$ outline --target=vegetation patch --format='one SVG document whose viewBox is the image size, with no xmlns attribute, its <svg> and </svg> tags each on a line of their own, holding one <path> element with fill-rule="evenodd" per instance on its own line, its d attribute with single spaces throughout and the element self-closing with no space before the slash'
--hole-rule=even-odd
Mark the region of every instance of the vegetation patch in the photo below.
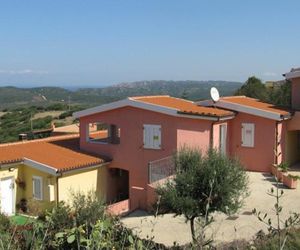
<svg viewBox="0 0 300 250">
<path fill-rule="evenodd" d="M 12 223 L 19 226 L 25 225 L 31 223 L 33 223 L 35 220 L 34 219 L 27 216 L 22 215 L 18 214 L 19 215 L 15 215 L 11 217 L 10 218 Z"/>
</svg>

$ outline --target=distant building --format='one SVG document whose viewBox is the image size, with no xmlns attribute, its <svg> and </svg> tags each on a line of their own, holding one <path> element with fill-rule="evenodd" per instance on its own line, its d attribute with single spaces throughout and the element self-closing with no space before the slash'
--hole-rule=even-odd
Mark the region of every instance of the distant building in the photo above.
<svg viewBox="0 0 300 250">
<path fill-rule="evenodd" d="M 286 83 L 286 80 L 280 80 L 278 81 L 267 81 L 265 82 L 265 86 L 268 88 L 272 89 L 276 88 L 275 89 L 281 86 Z"/>
</svg>

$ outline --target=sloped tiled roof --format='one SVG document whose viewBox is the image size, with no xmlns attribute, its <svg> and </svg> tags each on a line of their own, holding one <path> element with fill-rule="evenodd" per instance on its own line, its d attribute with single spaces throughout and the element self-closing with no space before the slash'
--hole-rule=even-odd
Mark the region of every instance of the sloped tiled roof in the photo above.
<svg viewBox="0 0 300 250">
<path fill-rule="evenodd" d="M 209 107 L 199 106 L 193 102 L 182 99 L 172 97 L 165 95 L 167 96 L 149 96 L 131 97 L 133 100 L 146 103 L 174 109 L 178 110 L 179 113 L 194 115 L 201 115 L 208 116 L 223 117 L 233 115 L 233 112 L 226 110 L 218 108 L 213 107 Z"/>
<path fill-rule="evenodd" d="M 235 104 L 238 104 L 247 107 L 249 107 L 261 110 L 278 114 L 283 116 L 287 116 L 290 115 L 290 112 L 286 109 L 274 106 L 274 105 L 260 101 L 257 99 L 251 98 L 244 96 L 232 96 L 230 97 L 225 97 L 221 98 L 222 103 L 223 102 L 227 102 Z"/>
<path fill-rule="evenodd" d="M 51 168 L 56 169 L 57 173 L 77 169 L 98 165 L 109 161 L 110 160 L 100 156 L 84 152 L 79 149 L 79 135 L 72 136 L 62 136 L 38 140 L 14 143 L 6 144 L 0 144 L 0 165 L 5 164 L 22 162 L 26 159 L 42 164 Z"/>
</svg>

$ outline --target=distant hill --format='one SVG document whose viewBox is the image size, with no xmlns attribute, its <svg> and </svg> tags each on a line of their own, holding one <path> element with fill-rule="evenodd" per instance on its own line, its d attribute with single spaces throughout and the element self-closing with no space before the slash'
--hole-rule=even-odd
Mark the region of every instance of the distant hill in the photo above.
<svg viewBox="0 0 300 250">
<path fill-rule="evenodd" d="M 67 103 L 70 100 L 72 104 L 81 104 L 87 106 L 99 105 L 105 103 L 125 98 L 129 96 L 148 95 L 157 95 L 166 94 L 177 97 L 184 97 L 191 100 L 199 100 L 209 98 L 209 91 L 212 86 L 214 86 L 218 88 L 222 97 L 223 96 L 232 95 L 237 89 L 241 87 L 242 83 L 238 82 L 218 81 L 166 81 L 161 80 L 157 81 L 143 81 L 128 83 L 123 83 L 107 87 L 97 88 L 83 88 L 73 91 L 58 87 L 19 88 L 13 87 L 0 87 L 0 109 L 11 107 L 27 105 L 48 105 L 57 102 L 63 102 Z"/>
</svg>

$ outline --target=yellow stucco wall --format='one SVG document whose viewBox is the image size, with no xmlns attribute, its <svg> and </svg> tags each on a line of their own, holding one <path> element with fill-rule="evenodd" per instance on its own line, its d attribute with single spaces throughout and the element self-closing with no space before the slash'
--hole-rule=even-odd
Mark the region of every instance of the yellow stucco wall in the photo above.
<svg viewBox="0 0 300 250">
<path fill-rule="evenodd" d="M 59 200 L 69 201 L 70 197 L 70 191 L 86 193 L 90 191 L 95 191 L 98 195 L 98 197 L 106 201 L 107 179 L 108 171 L 106 166 L 100 167 L 96 169 L 85 171 L 72 172 L 58 177 L 48 174 L 31 167 L 24 165 L 19 165 L 14 167 L 11 172 L 7 169 L 0 170 L 0 182 L 2 178 L 13 177 L 15 181 L 18 178 L 24 182 L 25 182 L 25 188 L 22 188 L 15 184 L 15 204 L 19 203 L 21 199 L 26 199 L 30 205 L 31 204 L 38 205 L 40 209 L 44 209 L 50 206 L 51 202 L 57 201 L 57 180 L 58 184 Z M 41 201 L 33 199 L 33 183 L 32 179 L 34 175 L 42 178 L 43 188 L 43 200 Z M 0 191 L 0 198 L 1 196 L 1 189 Z"/>
<path fill-rule="evenodd" d="M 106 165 L 96 169 L 82 172 L 75 172 L 68 174 L 63 174 L 63 176 L 58 178 L 59 201 L 64 201 L 68 202 L 70 200 L 72 192 L 77 192 L 86 193 L 90 191 L 97 192 L 98 197 L 106 201 L 107 179 L 107 174 L 108 174 Z"/>
<path fill-rule="evenodd" d="M 48 207 L 50 202 L 51 202 L 50 197 L 50 190 L 49 185 L 53 185 L 56 186 L 56 180 L 54 176 L 30 167 L 24 165 L 23 167 L 22 165 L 21 177 L 22 175 L 21 179 L 25 181 L 26 185 L 25 189 L 23 192 L 23 196 L 29 201 L 33 201 L 33 182 L 32 180 L 33 176 L 41 177 L 42 178 L 43 194 L 43 199 L 40 201 L 35 201 L 38 203 L 44 208 Z"/>
<path fill-rule="evenodd" d="M 29 204 L 33 202 L 37 203 L 41 209 L 48 207 L 50 204 L 50 199 L 49 184 L 54 185 L 54 189 L 56 188 L 55 177 L 43 172 L 25 165 L 19 165 L 15 166 L 13 171 L 11 172 L 7 169 L 0 170 L 0 179 L 10 177 L 14 177 L 14 181 L 18 178 L 25 183 L 25 188 L 20 188 L 15 182 L 15 204 L 19 203 L 21 199 L 26 199 Z M 43 200 L 39 201 L 35 201 L 33 198 L 33 186 L 32 177 L 37 176 L 42 178 L 43 188 Z"/>
</svg>

